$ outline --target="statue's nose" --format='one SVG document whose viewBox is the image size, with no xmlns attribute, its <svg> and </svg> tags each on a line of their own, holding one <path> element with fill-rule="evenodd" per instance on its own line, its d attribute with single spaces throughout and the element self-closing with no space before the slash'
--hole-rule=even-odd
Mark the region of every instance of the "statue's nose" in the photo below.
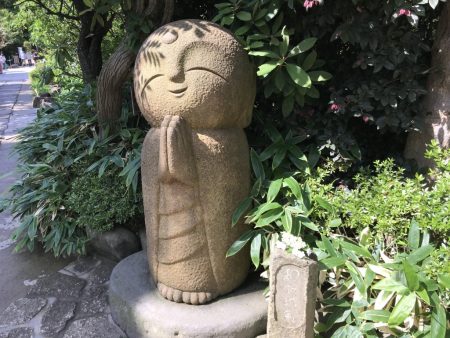
<svg viewBox="0 0 450 338">
<path fill-rule="evenodd" d="M 174 66 L 170 68 L 167 74 L 168 79 L 173 82 L 178 83 L 183 83 L 185 79 L 184 71 L 182 67 Z"/>
</svg>

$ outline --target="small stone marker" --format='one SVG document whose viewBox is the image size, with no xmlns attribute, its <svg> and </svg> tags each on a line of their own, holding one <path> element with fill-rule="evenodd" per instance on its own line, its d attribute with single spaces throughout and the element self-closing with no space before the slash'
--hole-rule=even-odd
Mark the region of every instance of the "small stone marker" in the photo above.
<svg viewBox="0 0 450 338">
<path fill-rule="evenodd" d="M 310 338 L 314 337 L 314 320 L 316 300 L 316 291 L 318 280 L 318 266 L 316 261 L 308 258 L 301 258 L 286 252 L 277 248 L 272 254 L 270 268 L 270 291 L 267 334 L 267 338 Z"/>
</svg>

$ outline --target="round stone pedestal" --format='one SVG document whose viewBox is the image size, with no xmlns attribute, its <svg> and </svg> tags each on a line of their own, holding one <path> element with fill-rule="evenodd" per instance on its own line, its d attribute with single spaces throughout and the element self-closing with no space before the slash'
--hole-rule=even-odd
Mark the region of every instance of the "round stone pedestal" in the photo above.
<svg viewBox="0 0 450 338">
<path fill-rule="evenodd" d="M 129 338 L 164 338 L 168 337 L 197 338 L 254 338 L 266 331 L 267 313 L 267 303 L 263 296 L 265 284 L 253 281 L 248 281 L 236 291 L 215 300 L 211 304 L 201 305 L 190 305 L 171 302 L 161 297 L 150 276 L 146 255 L 141 251 L 128 257 L 120 262 L 113 270 L 110 280 L 109 300 L 114 321 L 125 331 Z"/>
</svg>

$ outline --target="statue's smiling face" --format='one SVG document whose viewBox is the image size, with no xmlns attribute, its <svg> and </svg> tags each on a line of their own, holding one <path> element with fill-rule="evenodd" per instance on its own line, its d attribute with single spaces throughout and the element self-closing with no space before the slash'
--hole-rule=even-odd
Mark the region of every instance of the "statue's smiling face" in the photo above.
<svg viewBox="0 0 450 338">
<path fill-rule="evenodd" d="M 154 126 L 159 126 L 166 115 L 181 115 L 190 123 L 193 128 L 209 128 L 242 127 L 248 124 L 254 97 L 254 77 L 253 70 L 240 46 L 229 34 L 210 24 L 193 21 L 187 21 L 191 26 L 185 26 L 185 21 L 167 25 L 150 36 L 144 44 L 138 56 L 135 69 L 135 94 L 142 112 L 149 122 Z"/>
</svg>

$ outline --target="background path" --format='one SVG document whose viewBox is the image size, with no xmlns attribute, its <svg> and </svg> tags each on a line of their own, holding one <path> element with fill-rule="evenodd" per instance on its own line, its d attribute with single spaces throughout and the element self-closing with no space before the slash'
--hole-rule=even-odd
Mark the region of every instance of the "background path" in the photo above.
<svg viewBox="0 0 450 338">
<path fill-rule="evenodd" d="M 53 255 L 44 253 L 38 246 L 32 254 L 27 251 L 13 253 L 15 243 L 11 239 L 11 234 L 18 225 L 18 221 L 13 219 L 8 211 L 0 214 L 0 338 L 39 338 L 43 337 L 68 338 L 74 337 L 87 338 L 115 338 L 126 337 L 118 327 L 111 320 L 107 296 L 109 277 L 115 263 L 105 258 L 94 256 L 75 258 L 56 259 Z M 0 198 L 8 195 L 9 186 L 20 177 L 16 171 L 17 157 L 11 153 L 16 142 L 19 131 L 33 121 L 37 110 L 32 108 L 33 93 L 30 88 L 28 78 L 31 68 L 21 68 L 7 71 L 0 75 Z"/>
</svg>

